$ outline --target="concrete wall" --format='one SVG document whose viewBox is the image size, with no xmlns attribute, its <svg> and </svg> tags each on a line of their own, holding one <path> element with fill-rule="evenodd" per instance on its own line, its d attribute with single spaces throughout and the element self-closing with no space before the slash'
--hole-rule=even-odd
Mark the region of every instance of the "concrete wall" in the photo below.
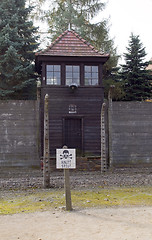
<svg viewBox="0 0 152 240">
<path fill-rule="evenodd" d="M 37 101 L 0 101 L 0 166 L 30 166 L 39 164 L 38 151 L 38 120 Z"/>
<path fill-rule="evenodd" d="M 119 166 L 138 164 L 152 164 L 152 103 L 140 102 L 113 102 L 112 108 L 111 123 L 111 147 L 112 155 L 111 164 Z M 0 101 L 0 167 L 5 166 L 25 166 L 40 165 L 40 162 L 38 154 L 38 136 L 39 132 L 38 127 L 38 105 L 37 101 Z"/>
<path fill-rule="evenodd" d="M 152 103 L 144 102 L 113 102 L 112 113 L 112 132 L 111 139 L 112 145 L 113 165 L 139 164 L 146 164 L 152 163 Z"/>
</svg>

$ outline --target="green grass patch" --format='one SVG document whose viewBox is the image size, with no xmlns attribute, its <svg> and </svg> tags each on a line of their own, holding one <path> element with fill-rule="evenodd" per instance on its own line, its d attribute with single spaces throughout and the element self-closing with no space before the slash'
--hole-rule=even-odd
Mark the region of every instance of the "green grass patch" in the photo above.
<svg viewBox="0 0 152 240">
<path fill-rule="evenodd" d="M 73 192 L 72 197 L 72 201 L 74 205 L 81 207 L 92 207 L 113 206 L 137 206 L 144 205 L 148 206 L 152 206 L 152 188 L 118 188 L 114 189 L 106 189 L 90 191 L 77 192 Z"/>
<path fill-rule="evenodd" d="M 63 205 L 65 200 L 64 193 L 65 192 L 59 191 L 45 191 L 39 191 L 35 193 L 20 193 L 19 196 L 15 193 L 11 198 L 9 196 L 0 200 L 0 214 L 12 214 L 24 212 L 28 212 L 43 211 L 47 210 L 51 208 L 58 208 L 58 207 Z"/>
<path fill-rule="evenodd" d="M 72 200 L 72 204 L 73 208 L 86 208 L 111 206 L 152 206 L 152 187 L 146 187 L 122 188 L 118 188 L 104 189 L 82 190 L 79 191 L 77 190 L 71 192 Z M 54 190 L 51 189 L 47 190 L 33 190 L 33 192 L 19 193 L 12 192 L 11 194 L 5 194 L 3 198 L 0 199 L 0 214 L 14 214 L 16 213 L 27 212 L 44 211 L 65 206 L 65 199 L 64 190 Z"/>
</svg>

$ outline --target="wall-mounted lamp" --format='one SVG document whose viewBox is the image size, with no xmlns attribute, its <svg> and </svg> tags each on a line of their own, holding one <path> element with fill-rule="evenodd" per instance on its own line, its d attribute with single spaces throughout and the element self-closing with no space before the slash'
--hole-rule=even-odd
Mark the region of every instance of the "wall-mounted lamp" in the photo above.
<svg viewBox="0 0 152 240">
<path fill-rule="evenodd" d="M 74 89 L 75 91 L 78 87 L 78 85 L 74 83 L 73 82 L 70 86 L 69 84 L 69 88 L 74 92 Z"/>
</svg>

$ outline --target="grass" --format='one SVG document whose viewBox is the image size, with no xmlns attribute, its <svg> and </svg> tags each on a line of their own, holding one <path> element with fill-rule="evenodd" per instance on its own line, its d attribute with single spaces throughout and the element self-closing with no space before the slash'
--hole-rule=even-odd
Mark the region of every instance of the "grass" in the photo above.
<svg viewBox="0 0 152 240">
<path fill-rule="evenodd" d="M 152 206 L 152 188 L 115 188 L 117 189 L 112 189 L 93 191 L 89 191 L 81 193 L 73 193 L 73 204 L 76 205 L 86 207 L 94 207 L 113 206 L 128 206 L 132 205 L 137 206 L 141 205 Z"/>
<path fill-rule="evenodd" d="M 71 192 L 72 200 L 72 204 L 73 208 L 85 208 L 113 206 L 152 206 L 152 187 L 140 187 L 122 188 L 118 188 L 105 189 L 99 188 L 92 190 L 75 190 Z M 65 196 L 63 190 L 34 190 L 33 188 L 33 192 L 12 193 L 8 195 L 4 195 L 4 197 L 0 199 L 0 213 L 1 215 L 18 213 L 27 212 L 44 211 L 65 206 Z"/>
</svg>

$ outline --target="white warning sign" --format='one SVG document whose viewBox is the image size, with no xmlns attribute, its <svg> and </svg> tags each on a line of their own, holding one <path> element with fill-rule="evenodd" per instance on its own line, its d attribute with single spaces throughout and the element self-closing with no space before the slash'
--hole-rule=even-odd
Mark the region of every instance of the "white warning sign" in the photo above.
<svg viewBox="0 0 152 240">
<path fill-rule="evenodd" d="M 76 167 L 76 150 L 74 149 L 56 149 L 56 168 L 59 169 L 75 169 Z"/>
</svg>

